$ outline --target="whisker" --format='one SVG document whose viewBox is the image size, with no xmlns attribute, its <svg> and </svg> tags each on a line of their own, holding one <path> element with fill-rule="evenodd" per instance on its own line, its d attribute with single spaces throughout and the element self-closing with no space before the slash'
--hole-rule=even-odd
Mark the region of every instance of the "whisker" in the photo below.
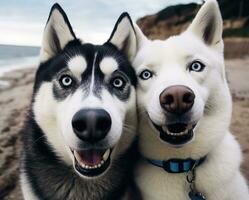
<svg viewBox="0 0 249 200">
<path fill-rule="evenodd" d="M 41 139 L 45 137 L 45 135 L 42 136 L 36 139 L 33 143 L 35 143 L 39 141 Z"/>
</svg>

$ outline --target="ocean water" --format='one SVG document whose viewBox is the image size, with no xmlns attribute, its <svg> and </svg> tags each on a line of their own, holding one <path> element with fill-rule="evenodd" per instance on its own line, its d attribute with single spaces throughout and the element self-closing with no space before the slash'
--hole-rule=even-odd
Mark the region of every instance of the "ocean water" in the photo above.
<svg viewBox="0 0 249 200">
<path fill-rule="evenodd" d="M 38 47 L 23 46 L 5 45 L 0 45 L 0 76 L 2 76 L 7 72 L 15 69 L 19 69 L 36 65 L 38 64 L 38 59 L 40 48 Z"/>
<path fill-rule="evenodd" d="M 37 66 L 39 59 L 39 54 L 40 48 L 38 47 L 23 46 L 5 45 L 0 45 L 0 77 L 4 76 L 5 73 L 13 70 L 26 68 L 29 67 L 33 66 Z M 0 88 L 3 86 L 8 86 L 10 82 L 0 80 Z"/>
</svg>

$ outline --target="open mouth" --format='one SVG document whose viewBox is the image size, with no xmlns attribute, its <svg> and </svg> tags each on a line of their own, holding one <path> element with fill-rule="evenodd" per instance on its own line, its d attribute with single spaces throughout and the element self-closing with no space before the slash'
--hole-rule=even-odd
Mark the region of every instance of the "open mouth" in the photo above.
<svg viewBox="0 0 249 200">
<path fill-rule="evenodd" d="M 100 175 L 106 171 L 110 164 L 110 161 L 111 149 L 105 149 L 101 150 L 97 149 L 90 149 L 88 150 L 82 150 L 78 151 L 74 150 L 72 152 L 74 156 L 74 167 L 75 169 L 80 175 L 87 176 L 91 177 Z"/>
<path fill-rule="evenodd" d="M 164 141 L 172 145 L 183 145 L 189 142 L 193 139 L 194 135 L 194 129 L 196 125 L 197 124 L 192 124 L 176 123 L 167 125 L 159 126 L 156 124 L 152 122 L 152 123 L 156 129 L 160 132 L 160 138 Z"/>
</svg>

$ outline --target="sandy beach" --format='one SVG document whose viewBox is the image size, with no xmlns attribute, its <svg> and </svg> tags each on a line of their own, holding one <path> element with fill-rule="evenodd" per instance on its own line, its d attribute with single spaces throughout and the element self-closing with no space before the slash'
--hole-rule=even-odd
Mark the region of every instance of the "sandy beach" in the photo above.
<svg viewBox="0 0 249 200">
<path fill-rule="evenodd" d="M 25 68 L 27 69 L 12 71 L 7 73 L 2 77 L 0 78 L 0 82 L 3 81 L 8 84 L 4 86 L 0 86 L 0 108 L 1 112 L 0 119 L 0 199 L 3 200 L 22 200 L 18 179 L 19 169 L 19 162 L 21 147 L 21 136 L 19 133 L 24 121 L 27 108 L 31 100 L 31 96 L 34 76 L 35 72 L 35 68 Z M 227 74 L 234 101 L 233 108 L 233 113 L 231 130 L 239 141 L 242 147 L 244 157 L 244 161 L 242 167 L 243 172 L 249 181 L 249 58 L 244 59 L 235 59 L 226 61 L 227 70 Z"/>
</svg>

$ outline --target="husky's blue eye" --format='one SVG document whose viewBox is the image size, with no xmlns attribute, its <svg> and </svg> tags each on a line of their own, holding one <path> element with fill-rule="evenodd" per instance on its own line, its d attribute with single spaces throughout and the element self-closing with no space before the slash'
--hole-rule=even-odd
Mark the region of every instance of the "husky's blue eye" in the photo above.
<svg viewBox="0 0 249 200">
<path fill-rule="evenodd" d="M 120 89 L 122 89 L 124 87 L 125 83 L 126 82 L 122 79 L 124 78 L 118 77 L 116 79 L 115 77 L 112 81 L 112 84 L 115 88 Z"/>
<path fill-rule="evenodd" d="M 139 76 L 141 79 L 146 80 L 147 80 L 153 76 L 153 73 L 150 71 L 146 69 L 147 70 L 142 71 Z"/>
<path fill-rule="evenodd" d="M 205 66 L 204 64 L 199 61 L 195 61 L 192 63 L 191 64 L 189 68 L 190 71 L 200 72 L 204 70 Z"/>
<path fill-rule="evenodd" d="M 73 83 L 73 79 L 68 75 L 63 75 L 60 79 L 59 81 L 62 87 L 70 87 L 72 84 Z"/>
</svg>

